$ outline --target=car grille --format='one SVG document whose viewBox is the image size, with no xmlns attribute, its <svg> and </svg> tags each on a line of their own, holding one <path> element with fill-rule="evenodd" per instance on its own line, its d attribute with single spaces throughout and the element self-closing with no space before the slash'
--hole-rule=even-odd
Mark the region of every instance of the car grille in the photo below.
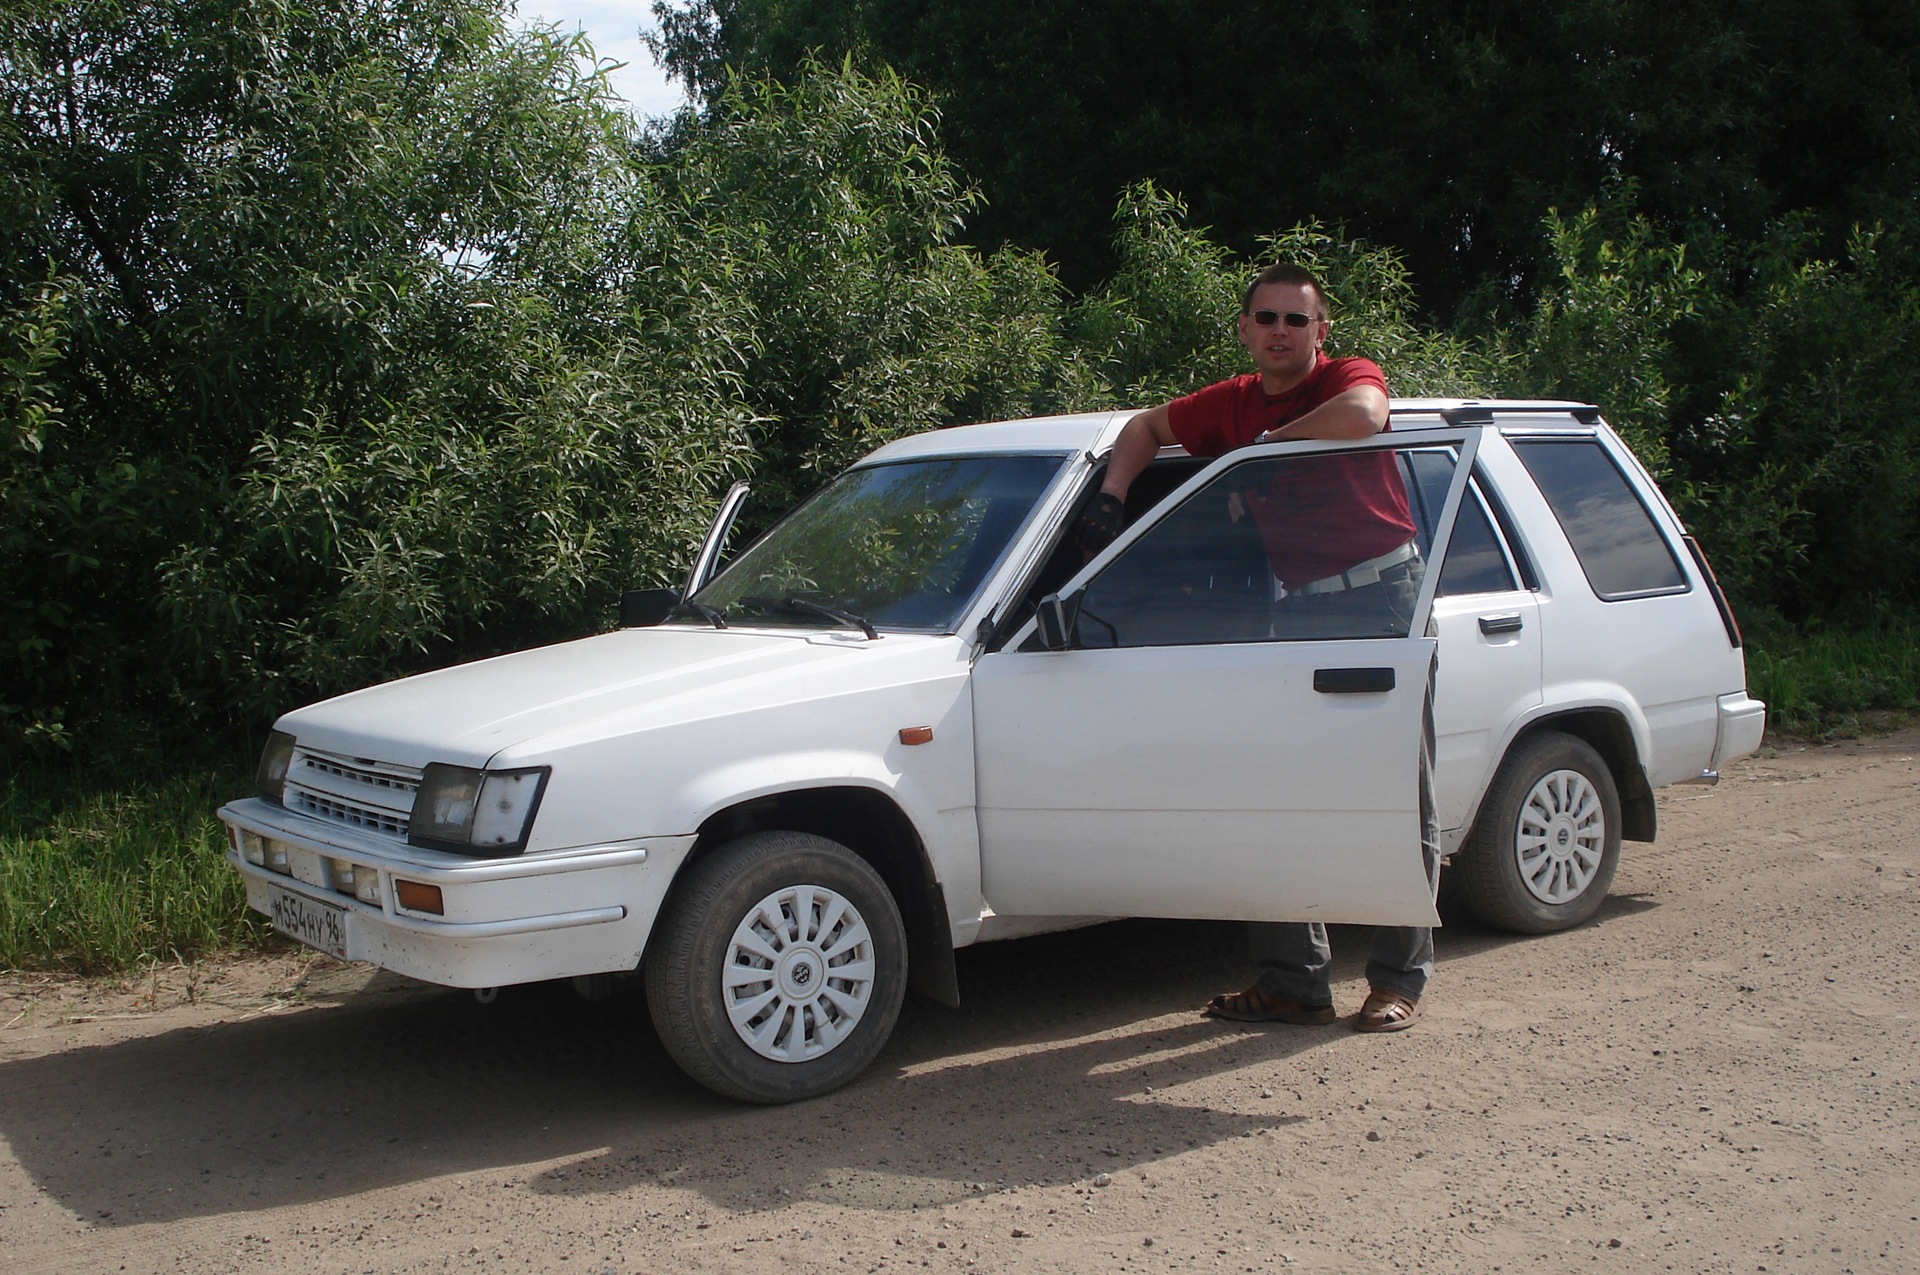
<svg viewBox="0 0 1920 1275">
<path fill-rule="evenodd" d="M 413 803 L 421 778 L 419 770 L 362 759 L 345 758 L 296 746 L 283 792 L 286 808 L 319 819 L 394 838 L 405 838 Z"/>
</svg>

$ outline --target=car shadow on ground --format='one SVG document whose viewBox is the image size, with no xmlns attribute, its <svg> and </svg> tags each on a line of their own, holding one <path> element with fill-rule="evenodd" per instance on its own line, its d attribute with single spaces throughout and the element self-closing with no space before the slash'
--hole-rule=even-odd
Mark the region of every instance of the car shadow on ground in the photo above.
<svg viewBox="0 0 1920 1275">
<path fill-rule="evenodd" d="M 1009 1187 L 1079 1182 L 1097 1172 L 1147 1167 L 1197 1146 L 1259 1135 L 1301 1119 L 1278 1090 L 1227 1113 L 1179 1099 L 1181 1083 L 1296 1058 L 1311 1071 L 1314 1052 L 1341 1038 L 1348 1026 L 1272 1029 L 1204 1020 L 1195 1011 L 1207 996 L 1250 980 L 1241 925 L 1133 920 L 962 952 L 960 1008 L 911 999 L 877 1064 L 847 1089 L 794 1107 L 748 1107 L 715 1097 L 683 1077 L 656 1041 L 635 979 L 607 1001 L 584 1003 L 562 984 L 509 989 L 492 1005 L 381 975 L 340 1002 L 0 1064 L 0 1133 L 37 1187 L 78 1217 L 108 1227 L 254 1210 L 339 1197 L 459 1173 L 498 1173 L 498 1185 L 559 1193 L 618 1191 L 641 1185 L 691 1188 L 727 1209 L 774 1207 L 805 1197 L 882 1208 L 923 1207 Z M 1501 945 L 1534 941 L 1462 924 L 1440 932 L 1440 962 Z M 1335 931 L 1336 980 L 1360 977 L 1365 936 Z M 1598 920 L 1643 905 L 1613 899 Z"/>
</svg>

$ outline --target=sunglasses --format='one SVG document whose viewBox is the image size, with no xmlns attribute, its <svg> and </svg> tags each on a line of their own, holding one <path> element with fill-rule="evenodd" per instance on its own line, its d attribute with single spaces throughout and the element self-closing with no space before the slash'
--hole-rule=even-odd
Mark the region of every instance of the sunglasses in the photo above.
<svg viewBox="0 0 1920 1275">
<path fill-rule="evenodd" d="M 1250 318 L 1260 327 L 1270 327 L 1283 321 L 1289 328 L 1304 329 L 1314 320 L 1314 316 L 1299 311 L 1280 312 L 1268 309 L 1252 311 Z"/>
</svg>

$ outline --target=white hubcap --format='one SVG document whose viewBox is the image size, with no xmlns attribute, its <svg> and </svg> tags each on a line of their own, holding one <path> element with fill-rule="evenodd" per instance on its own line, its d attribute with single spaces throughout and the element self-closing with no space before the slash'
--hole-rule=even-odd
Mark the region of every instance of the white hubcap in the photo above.
<svg viewBox="0 0 1920 1275">
<path fill-rule="evenodd" d="M 863 919 L 848 899 L 825 887 L 802 884 L 781 888 L 750 908 L 733 933 L 722 980 L 725 1007 L 736 1034 L 758 1054 L 777 1062 L 801 1062 L 822 1056 L 837 1046 L 856 1027 L 871 1000 L 875 972 L 873 940 Z"/>
<path fill-rule="evenodd" d="M 1585 776 L 1574 770 L 1556 770 L 1542 777 L 1529 792 L 1520 812 L 1514 849 L 1521 878 L 1532 895 L 1546 904 L 1564 904 L 1580 896 L 1593 880 L 1600 867 L 1605 844 L 1604 808 L 1598 792 Z"/>
</svg>

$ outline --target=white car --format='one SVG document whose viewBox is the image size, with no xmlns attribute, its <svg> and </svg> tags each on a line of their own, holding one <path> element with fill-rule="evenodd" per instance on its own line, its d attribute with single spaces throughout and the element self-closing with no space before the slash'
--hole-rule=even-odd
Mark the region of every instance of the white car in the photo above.
<svg viewBox="0 0 1920 1275">
<path fill-rule="evenodd" d="M 1435 785 L 1453 889 L 1485 920 L 1530 932 L 1577 924 L 1604 900 L 1622 839 L 1653 840 L 1655 787 L 1701 781 L 1760 744 L 1765 707 L 1746 694 L 1739 632 L 1703 558 L 1645 472 L 1593 408 L 1571 403 L 1396 401 L 1390 431 L 1361 442 L 1259 444 L 1206 463 L 1169 448 L 1133 485 L 1124 534 L 1088 562 L 1069 533 L 1129 412 L 1079 415 L 928 431 L 876 450 L 716 570 L 742 490 L 729 499 L 685 589 L 629 595 L 621 630 L 377 685 L 282 716 L 260 762 L 257 796 L 221 809 L 251 904 L 283 932 L 336 956 L 463 989 L 640 971 L 662 1041 L 690 1075 L 719 1092 L 755 1102 L 801 1099 L 844 1085 L 869 1063 L 891 1031 L 907 988 L 957 1004 L 956 948 L 1123 915 L 1429 925 L 1437 919 L 1418 851 L 1417 749 L 1430 662 L 1437 656 Z M 1283 630 L 1264 553 L 1232 494 L 1336 450 L 1395 451 L 1429 568 L 1406 632 L 1304 637 Z"/>
</svg>

